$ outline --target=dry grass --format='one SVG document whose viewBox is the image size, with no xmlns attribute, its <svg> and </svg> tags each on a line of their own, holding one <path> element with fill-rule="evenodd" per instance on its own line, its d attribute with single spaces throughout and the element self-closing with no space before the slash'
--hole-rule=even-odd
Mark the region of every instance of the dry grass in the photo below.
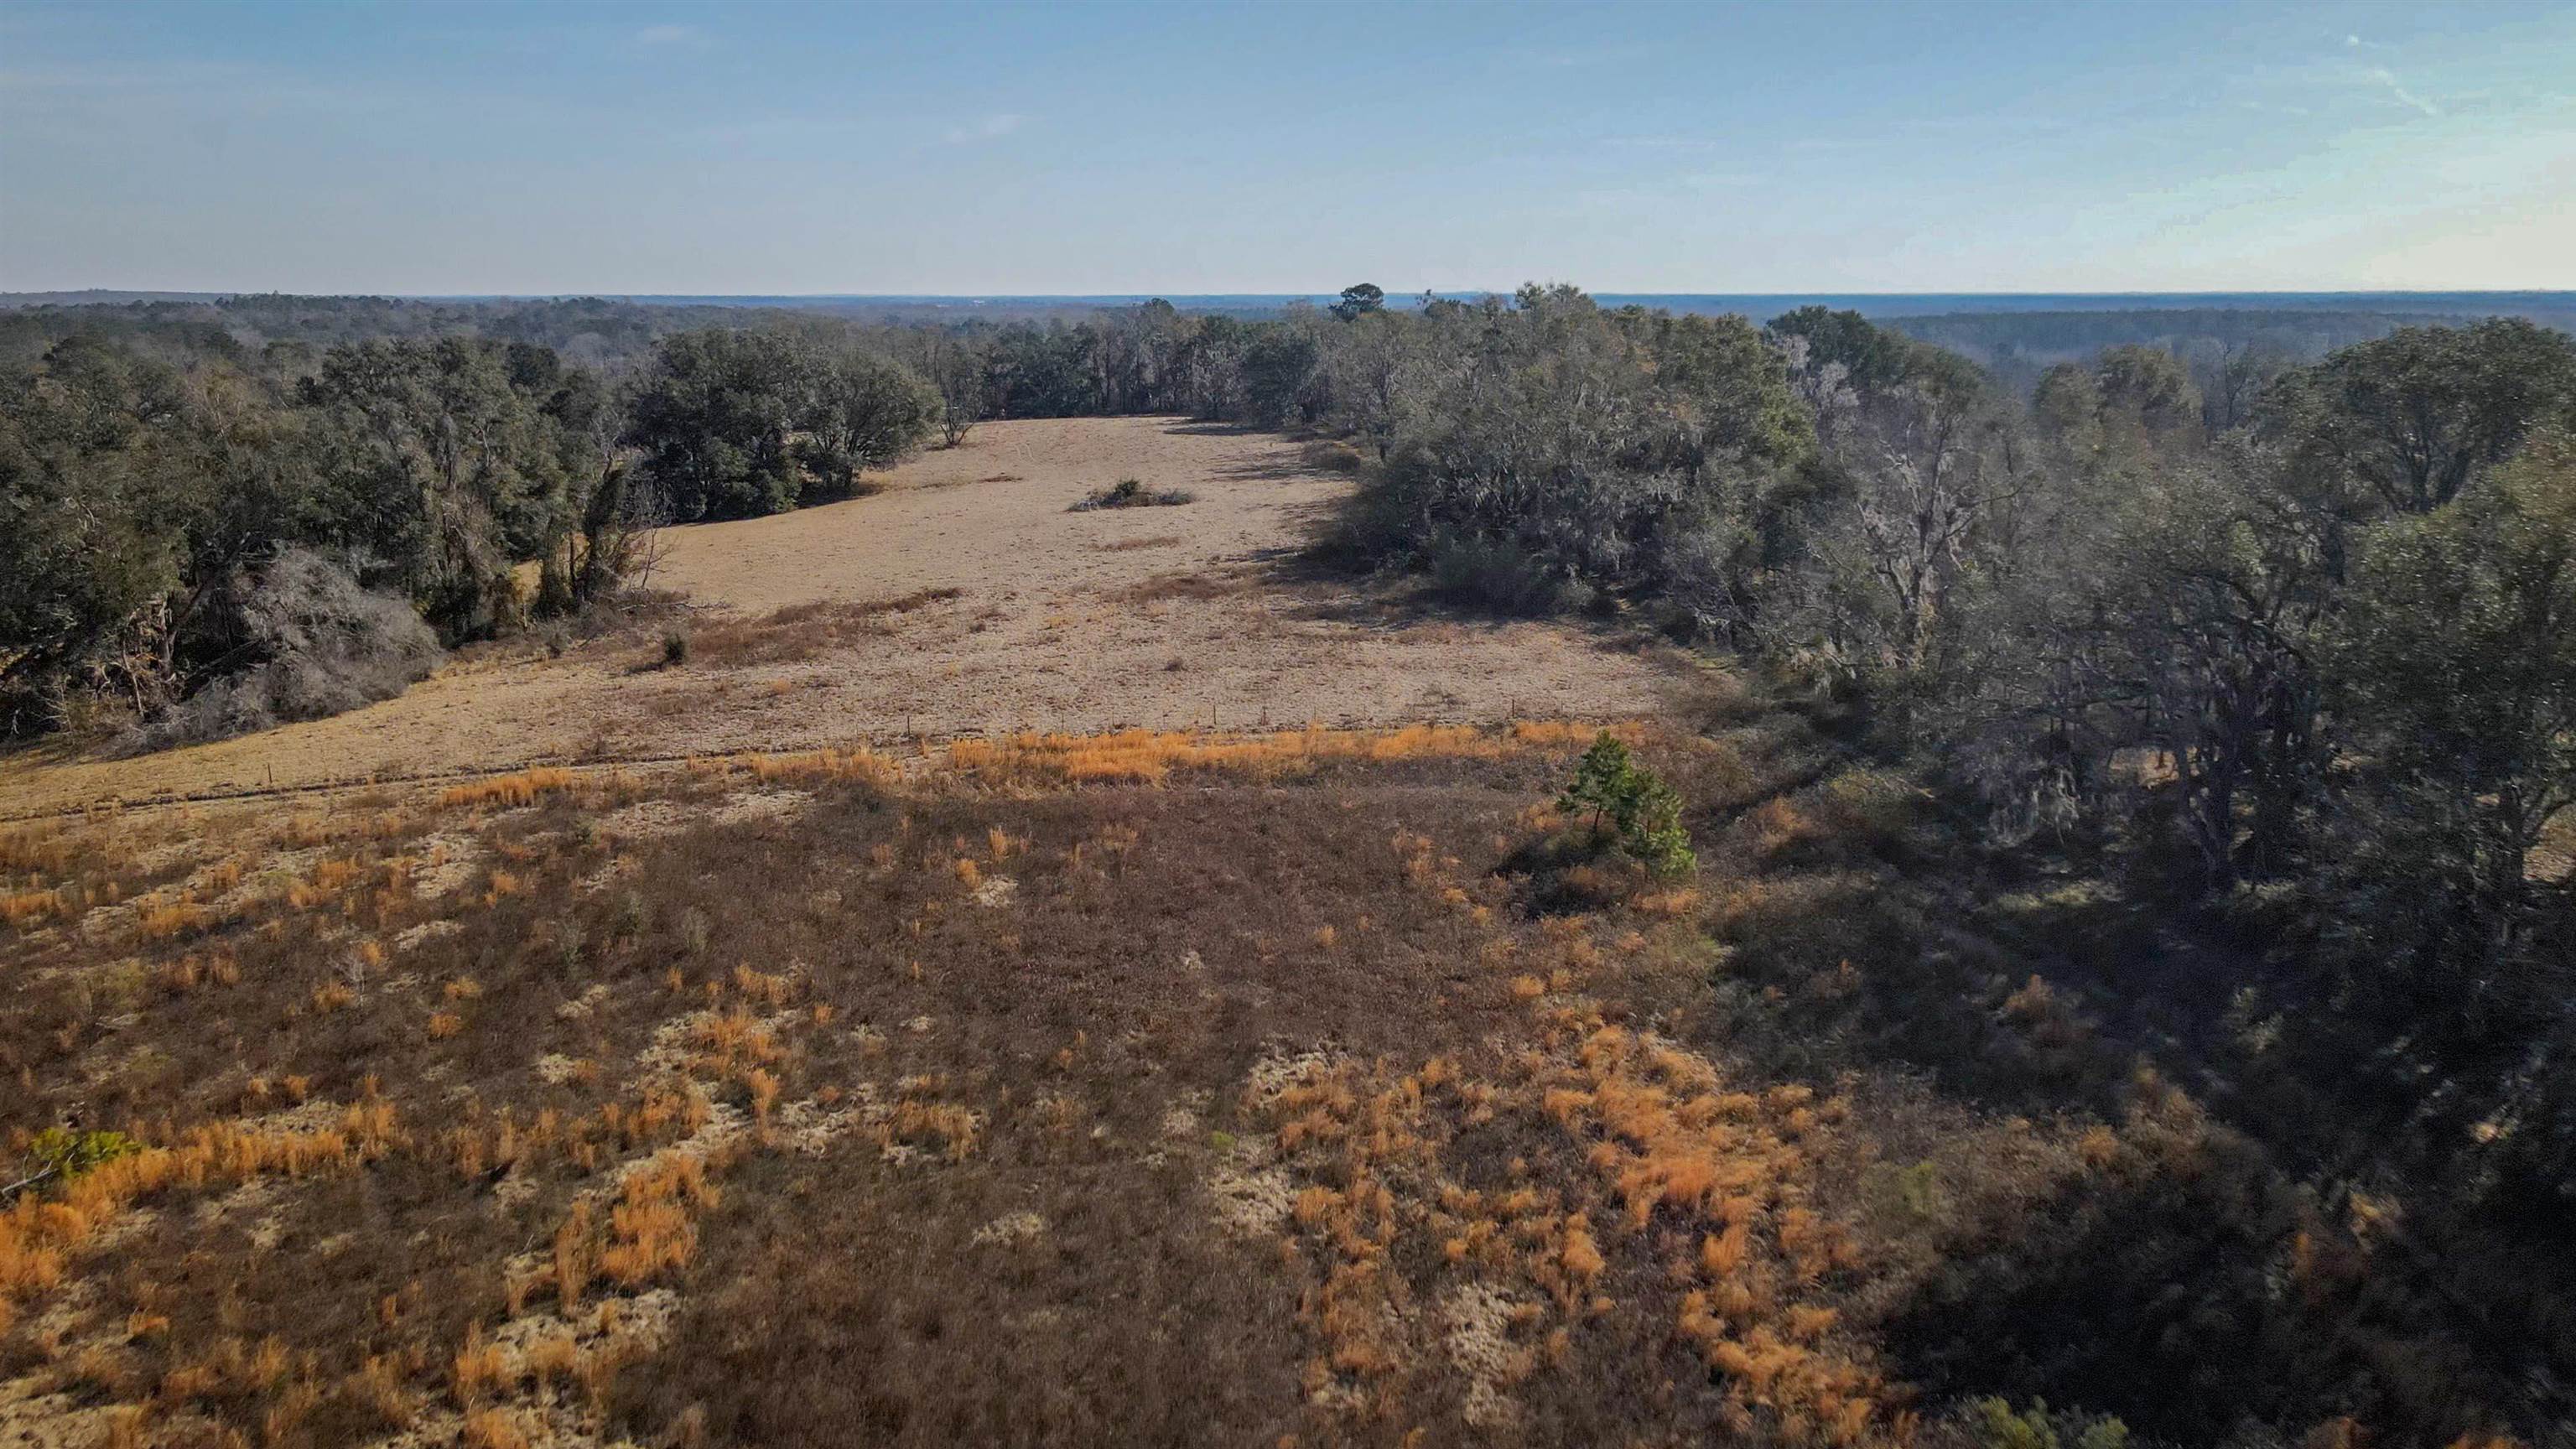
<svg viewBox="0 0 2576 1449">
<path fill-rule="evenodd" d="M 1692 799 L 1705 864 L 1696 879 L 1650 883 L 1560 847 L 1573 830 L 1547 803 L 1593 723 L 999 736 L 906 756 L 859 750 L 713 757 L 649 780 L 557 769 L 277 816 L 100 819 L 5 839 L 10 894 L 60 893 L 0 941 L 0 1136 L 15 1153 L 66 1121 L 131 1133 L 141 1149 L 0 1209 L 0 1370 L 59 1382 L 148 1442 L 362 1443 L 407 1433 L 448 1442 L 956 1443 L 1947 1443 L 1963 1396 L 1995 1391 L 2156 1415 L 2178 1381 L 2226 1413 L 2296 1414 L 2367 1382 L 2393 1437 L 2450 1438 L 2505 1396 L 2389 1310 L 2390 1201 L 2305 1208 L 2191 1098 L 2162 1080 L 2079 1075 L 2112 1050 L 2053 963 L 1956 986 L 1897 897 L 1917 797 L 1880 777 L 1820 771 L 1763 739 L 1706 740 L 1670 724 L 1615 726 Z M 1980 1026 L 1967 1056 L 2012 1065 L 2045 1108 L 1941 1099 L 1886 1019 Z M 2222 1309 L 2272 1341 L 2322 1344 L 2314 1376 L 2247 1381 Z M 2194 1265 L 2091 1274 L 2134 1243 L 2190 1242 Z M 2438 1362 L 2448 1399 L 2398 1391 L 2390 1364 Z M 2034 1324 L 2081 1367 L 2056 1378 L 2027 1348 Z"/>
<path fill-rule="evenodd" d="M 571 789 L 579 778 L 572 771 L 560 768 L 535 768 L 516 774 L 482 780 L 448 789 L 439 796 L 441 806 L 498 806 L 504 808 L 518 808 L 530 805 L 546 794 Z"/>
<path fill-rule="evenodd" d="M 1588 744 L 1602 726 L 1562 722 L 1521 722 L 1501 728 L 1419 725 L 1387 730 L 1307 729 L 1248 736 L 1226 736 L 1195 732 L 1128 731 L 1105 735 L 1028 734 L 953 742 L 946 753 L 949 767 L 989 783 L 1159 782 L 1177 771 L 1228 772 L 1266 778 L 1299 773 L 1329 761 L 1496 760 L 1530 752 L 1566 752 Z M 1642 726 L 1627 722 L 1610 728 L 1632 740 L 1642 736 Z"/>
<path fill-rule="evenodd" d="M 59 889 L 20 892 L 0 897 L 0 921 L 14 927 L 24 928 L 67 913 L 70 905 Z"/>
<path fill-rule="evenodd" d="M 1208 572 L 1171 572 L 1152 577 L 1118 590 L 1112 597 L 1118 603 L 1135 606 L 1160 604 L 1178 600 L 1205 601 L 1227 598 L 1247 591 L 1249 581 L 1241 577 Z"/>
<path fill-rule="evenodd" d="M 964 590 L 954 587 L 923 588 L 894 598 L 854 603 L 818 601 L 788 605 L 757 619 L 724 622 L 699 630 L 692 638 L 691 661 L 718 668 L 740 668 L 756 665 L 806 662 L 835 650 L 849 648 L 864 640 L 893 637 L 896 618 L 963 598 Z"/>
<path fill-rule="evenodd" d="M 536 650 L 463 659 L 398 698 L 342 716 L 134 759 L 14 757 L 0 767 L 0 818 L 126 800 L 268 791 L 560 763 L 846 746 L 857 735 L 998 733 L 1029 726 L 1087 732 L 1208 722 L 1240 728 L 1272 720 L 1387 726 L 1427 717 L 1489 720 L 1534 713 L 1643 714 L 1697 681 L 1666 656 L 1601 631 L 1539 622 L 1415 631 L 1391 594 L 1360 581 L 1299 579 L 1246 560 L 1293 552 L 1349 481 L 1300 469 L 1293 443 L 1241 432 L 1208 433 L 1165 418 L 1004 421 L 901 467 L 880 494 L 783 516 L 670 529 L 659 582 L 686 591 L 696 625 L 689 668 L 660 669 L 654 633 L 603 637 L 551 659 Z M 1066 516 L 1065 503 L 1102 479 L 1126 476 L 1199 494 L 1192 507 Z M 1174 657 L 1190 663 L 1184 681 L 1160 671 Z"/>
</svg>

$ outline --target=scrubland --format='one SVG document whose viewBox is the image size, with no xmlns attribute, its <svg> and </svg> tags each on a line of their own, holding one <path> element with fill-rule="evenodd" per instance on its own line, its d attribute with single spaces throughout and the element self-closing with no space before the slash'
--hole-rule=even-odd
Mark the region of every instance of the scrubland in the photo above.
<svg viewBox="0 0 2576 1449">
<path fill-rule="evenodd" d="M 2352 1068 L 2350 1037 L 2285 1021 L 2338 989 L 2251 969 L 2283 932 L 2155 887 L 2167 840 L 2014 823 L 1886 736 L 1889 716 L 1762 653 L 1649 640 L 1650 593 L 1608 591 L 1453 538 L 1411 579 L 1322 573 L 1316 526 L 1353 517 L 1355 447 L 1152 417 L 993 421 L 842 503 L 664 531 L 648 607 L 624 624 L 477 645 L 399 699 L 210 745 L 117 759 L 64 740 L 9 757 L 0 793 L 0 1442 L 42 1445 L 1601 1444 L 2352 1447 L 2567 1444 L 2576 1288 L 2552 1235 L 2389 1145 L 2528 1140 L 2549 1123 Z M 1561 795 L 1604 732 L 1668 785 L 1690 848 L 1630 863 Z M 1559 614 L 1506 621 L 1456 603 L 1537 582 Z M 1165 507 L 1077 509 L 1128 478 Z M 2564 876 L 2566 818 L 2532 855 L 2535 877 Z"/>
<path fill-rule="evenodd" d="M 102 809 L 0 836 L 7 922 L 0 929 L 0 1132 L 22 1152 L 46 1129 L 123 1133 L 95 1167 L 20 1190 L 0 1217 L 0 1441 L 56 1445 L 1109 1443 L 2118 1443 L 2116 1426 L 2181 1442 L 2447 1442 L 2515 1402 L 2516 1360 L 2450 1338 L 2370 1198 L 2321 1202 L 2047 973 L 2043 928 L 1960 910 L 1940 892 L 1955 841 L 1923 791 L 1855 764 L 1826 735 L 1718 677 L 1656 718 L 1271 733 L 1020 734 L 894 749 L 707 756 L 662 773 L 558 769 L 334 795 L 303 808 Z M 1551 802 L 1603 724 L 1682 794 L 1700 863 L 1660 879 L 1597 852 Z"/>
</svg>

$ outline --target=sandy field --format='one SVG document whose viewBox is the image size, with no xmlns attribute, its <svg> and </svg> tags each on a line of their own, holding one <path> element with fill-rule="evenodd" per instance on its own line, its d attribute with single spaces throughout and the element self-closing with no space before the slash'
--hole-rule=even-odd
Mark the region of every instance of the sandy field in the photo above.
<svg viewBox="0 0 2576 1449">
<path fill-rule="evenodd" d="M 55 747 L 0 759 L 0 819 L 99 805 L 293 790 L 581 761 L 637 761 L 1016 730 L 1344 725 L 1642 713 L 1657 708 L 1685 675 L 1673 660 L 1606 633 L 1558 623 L 1501 623 L 1431 614 L 1378 590 L 1300 575 L 1294 556 L 1349 481 L 1305 467 L 1296 444 L 1271 435 L 1162 417 L 998 422 L 890 472 L 874 495 L 775 517 L 670 529 L 652 587 L 686 592 L 694 647 L 687 666 L 663 670 L 654 638 L 592 642 L 553 658 L 528 650 L 456 662 L 399 698 L 356 712 L 193 748 L 116 761 Z M 1069 513 L 1084 494 L 1128 478 L 1197 495 L 1182 506 Z"/>
</svg>

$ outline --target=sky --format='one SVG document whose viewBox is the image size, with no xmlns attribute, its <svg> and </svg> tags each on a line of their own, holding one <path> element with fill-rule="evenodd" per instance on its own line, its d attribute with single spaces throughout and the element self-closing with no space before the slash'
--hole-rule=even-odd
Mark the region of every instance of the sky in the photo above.
<svg viewBox="0 0 2576 1449">
<path fill-rule="evenodd" d="M 400 293 L 1023 294 L 1326 292 L 1365 278 L 1396 294 L 1566 280 L 1600 292 L 2435 290 L 2576 287 L 2576 4 L 1819 3 L 1768 5 L 945 4 L 327 3 L 133 4 L 0 0 L 0 291 L 82 288 Z"/>
</svg>

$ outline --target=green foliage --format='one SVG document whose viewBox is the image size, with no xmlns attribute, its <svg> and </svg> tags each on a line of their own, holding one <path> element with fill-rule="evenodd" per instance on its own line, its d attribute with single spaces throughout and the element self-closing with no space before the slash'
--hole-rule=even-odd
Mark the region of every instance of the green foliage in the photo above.
<svg viewBox="0 0 2576 1449">
<path fill-rule="evenodd" d="M 2515 975 L 2528 968 L 2555 891 L 2530 878 L 2528 863 L 2551 819 L 2576 803 L 2576 437 L 2547 429 L 2517 459 L 2427 514 L 2396 519 L 2362 536 L 2347 602 L 2327 642 L 2334 696 L 2360 749 L 2348 857 L 2377 888 L 2347 891 L 2372 947 L 2458 969 L 2443 994 L 2512 991 Z"/>
<path fill-rule="evenodd" d="M 858 347 L 819 349 L 806 360 L 804 398 L 793 420 L 802 431 L 798 458 L 821 494 L 845 496 L 860 492 L 863 471 L 888 466 L 913 452 L 942 417 L 946 404 L 939 389 L 908 367 Z"/>
<path fill-rule="evenodd" d="M 127 1134 L 113 1130 L 49 1127 L 35 1134 L 26 1150 L 30 1176 L 47 1175 L 63 1179 L 74 1178 L 99 1165 L 141 1151 L 141 1144 Z"/>
<path fill-rule="evenodd" d="M 780 329 L 706 328 L 661 338 L 635 392 L 630 438 L 644 452 L 644 468 L 678 519 L 753 517 L 859 491 L 862 472 L 896 462 L 921 444 L 948 407 L 940 388 L 860 339 L 821 340 Z"/>
<path fill-rule="evenodd" d="M 2103 410 L 2129 423 L 2157 434 L 2201 427 L 2205 399 L 2184 361 L 2166 348 L 2128 345 L 2105 350 L 2095 363 Z"/>
<path fill-rule="evenodd" d="M 1875 1164 L 1864 1174 L 1863 1191 L 1885 1209 L 1905 1219 L 1919 1230 L 1938 1223 L 1950 1210 L 1949 1196 L 1943 1187 L 1939 1165 L 1927 1160 L 1900 1168 L 1892 1164 Z"/>
<path fill-rule="evenodd" d="M 1664 781 L 1638 764 L 1625 744 L 1604 730 L 1580 760 L 1576 776 L 1558 800 L 1559 809 L 1588 812 L 1595 831 L 1604 829 L 1617 848 L 1659 875 L 1681 875 L 1695 868 L 1696 860 L 1687 830 L 1680 821 L 1681 799 Z"/>
<path fill-rule="evenodd" d="M 804 483 L 793 452 L 803 361 L 792 339 L 778 332 L 711 328 L 662 338 L 636 391 L 632 436 L 644 453 L 644 467 L 663 489 L 675 519 L 743 517 L 782 511 L 797 504 Z"/>
<path fill-rule="evenodd" d="M 2565 336 L 2519 319 L 2493 318 L 2465 327 L 2412 327 L 2339 351 L 2317 366 L 2286 375 L 2263 401 L 2261 427 L 2291 450 L 2297 465 L 2363 506 L 2420 514 L 2455 498 L 2480 471 L 2506 459 L 2535 424 L 2565 414 L 2576 401 L 2576 355 Z"/>
<path fill-rule="evenodd" d="M 1784 361 L 1744 320 L 1603 309 L 1577 289 L 1528 287 L 1507 303 L 1435 304 L 1414 315 L 1366 317 L 1335 332 L 1331 411 L 1378 446 L 1384 463 L 1364 480 L 1353 540 L 1363 553 L 1410 567 L 1433 567 L 1500 607 L 1523 608 L 1561 587 L 1580 603 L 1600 592 L 1670 593 L 1706 559 L 1696 547 L 1704 526 L 1756 512 L 1814 446 L 1813 426 L 1793 395 Z"/>
<path fill-rule="evenodd" d="M 1806 345 L 1811 364 L 1839 366 L 1854 388 L 1873 389 L 1891 387 L 1904 381 L 1912 364 L 1914 345 L 1901 334 L 1875 326 L 1855 310 L 1838 311 L 1819 305 L 1808 305 L 1772 319 L 1766 327 L 1776 337 L 1801 339 Z"/>
<path fill-rule="evenodd" d="M 522 389 L 519 378 L 545 387 L 550 369 L 519 355 L 500 344 L 446 337 L 424 342 L 372 342 L 333 350 L 299 387 L 299 399 L 326 419 L 325 507 L 336 539 L 390 562 L 389 574 L 448 642 L 488 637 L 524 622 L 511 567 L 539 555 L 570 489 L 565 446 L 541 394 Z"/>
<path fill-rule="evenodd" d="M 1344 288 L 1330 310 L 1337 319 L 1347 322 L 1368 314 L 1382 311 L 1384 304 L 1384 291 L 1375 284 L 1363 282 Z"/>
<path fill-rule="evenodd" d="M 1971 1432 L 1979 1449 L 2126 1449 L 2130 1439 L 2128 1428 L 2117 1418 L 2099 1418 L 2051 1413 L 2044 1401 L 2035 1401 L 2029 1409 L 2017 1413 L 2006 1399 L 1990 1397 L 1974 1400 L 1969 1407 Z"/>
<path fill-rule="evenodd" d="M 582 554 L 568 542 L 593 500 L 609 409 L 602 384 L 539 348 L 462 338 L 346 344 L 321 355 L 266 359 L 262 371 L 204 358 L 185 367 L 76 335 L 0 385 L 0 712 L 12 733 L 46 728 L 78 699 L 117 698 L 133 721 L 151 723 L 234 675 L 270 669 L 261 704 L 197 711 L 246 723 L 378 697 L 423 667 L 409 632 L 377 618 L 381 595 L 419 612 L 446 642 L 485 636 L 518 624 L 524 612 L 511 570 L 561 544 L 581 571 L 563 581 L 559 605 L 610 581 L 618 552 Z M 393 642 L 380 660 L 368 640 Z"/>
</svg>

